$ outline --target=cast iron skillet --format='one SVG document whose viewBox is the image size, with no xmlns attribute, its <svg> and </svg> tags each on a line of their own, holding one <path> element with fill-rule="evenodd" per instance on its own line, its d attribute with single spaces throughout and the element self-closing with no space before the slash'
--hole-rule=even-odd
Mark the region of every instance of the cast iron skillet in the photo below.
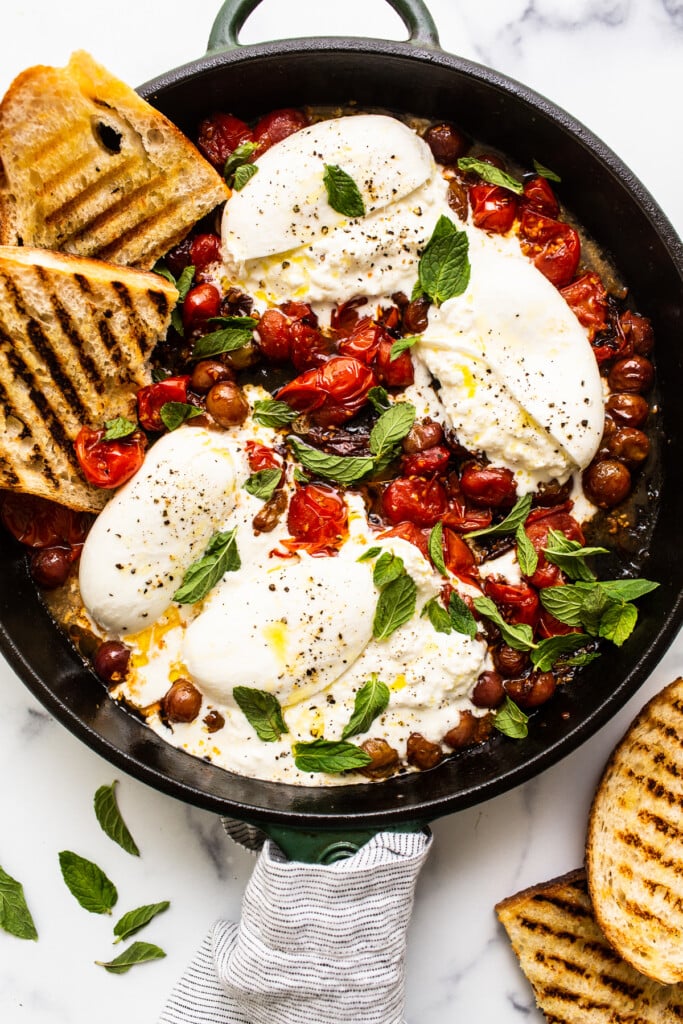
<svg viewBox="0 0 683 1024">
<path fill-rule="evenodd" d="M 326 788 L 301 788 L 238 777 L 171 747 L 112 701 L 48 616 L 30 580 L 21 548 L 5 535 L 0 538 L 0 643 L 9 662 L 36 696 L 65 725 L 98 752 L 125 771 L 171 795 L 211 810 L 277 828 L 338 831 L 409 827 L 497 795 L 534 776 L 573 750 L 623 705 L 653 669 L 676 634 L 682 615 L 683 546 L 676 542 L 679 530 L 677 469 L 683 462 L 682 433 L 675 423 L 683 380 L 683 249 L 669 222 L 641 184 L 605 145 L 563 111 L 515 81 L 440 50 L 435 26 L 421 0 L 389 0 L 411 33 L 408 42 L 331 38 L 296 40 L 241 47 L 236 34 L 260 0 L 226 0 L 214 26 L 206 56 L 145 84 L 139 91 L 192 137 L 199 118 L 215 109 L 231 110 L 245 120 L 278 107 L 343 103 L 353 98 L 366 107 L 385 107 L 434 119 L 452 120 L 476 138 L 499 148 L 527 167 L 535 157 L 561 174 L 560 197 L 592 235 L 599 239 L 630 286 L 636 308 L 652 319 L 656 338 L 656 358 L 662 410 L 662 457 L 654 472 L 654 483 L 661 488 L 658 511 L 640 574 L 661 582 L 660 588 L 640 602 L 639 627 L 622 650 L 615 649 L 581 671 L 578 679 L 535 715 L 528 740 L 515 742 L 499 737 L 486 746 L 448 760 L 434 770 L 370 785 Z"/>
</svg>

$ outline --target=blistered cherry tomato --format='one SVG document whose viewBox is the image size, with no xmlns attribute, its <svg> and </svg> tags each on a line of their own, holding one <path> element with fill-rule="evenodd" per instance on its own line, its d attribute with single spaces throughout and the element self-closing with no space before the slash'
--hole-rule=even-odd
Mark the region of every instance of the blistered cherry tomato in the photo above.
<svg viewBox="0 0 683 1024">
<path fill-rule="evenodd" d="M 284 314 L 292 320 L 301 320 L 307 325 L 313 327 L 318 327 L 318 317 L 309 304 L 304 302 L 288 300 L 281 304 L 280 308 Z"/>
<path fill-rule="evenodd" d="M 159 432 L 166 429 L 160 414 L 162 406 L 169 402 L 187 403 L 187 392 L 190 376 L 169 377 L 164 380 L 142 388 L 137 393 L 138 418 L 141 426 L 148 431 Z"/>
<path fill-rule="evenodd" d="M 499 607 L 504 619 L 512 624 L 525 624 L 534 627 L 539 617 L 540 607 L 538 595 L 532 587 L 525 583 L 514 585 L 489 578 L 485 582 L 484 587 L 486 595 Z"/>
<path fill-rule="evenodd" d="M 366 402 L 368 390 L 376 384 L 376 379 L 371 369 L 355 359 L 347 356 L 331 357 L 322 367 L 309 370 L 297 377 L 278 392 L 277 399 L 287 402 L 296 411 L 310 413 L 315 421 L 324 426 L 340 424 L 353 417 Z"/>
<path fill-rule="evenodd" d="M 425 558 L 428 559 L 428 544 L 429 530 L 421 529 L 412 522 L 401 522 L 396 526 L 389 530 L 383 532 L 379 535 L 379 539 L 394 537 L 398 537 L 407 541 L 417 547 Z"/>
<path fill-rule="evenodd" d="M 551 530 L 561 533 L 569 540 L 578 542 L 582 545 L 586 542 L 578 521 L 566 512 L 550 510 L 539 515 L 529 517 L 525 526 L 525 531 L 538 556 L 538 562 L 536 570 L 529 578 L 529 582 L 537 588 L 557 585 L 562 579 L 562 573 L 559 567 L 548 561 L 543 551 L 548 545 L 548 537 Z"/>
<path fill-rule="evenodd" d="M 407 521 L 423 527 L 433 526 L 442 518 L 447 506 L 447 496 L 444 487 L 438 480 L 419 477 L 399 477 L 391 482 L 382 495 L 382 507 L 384 516 L 392 523 Z"/>
<path fill-rule="evenodd" d="M 287 519 L 287 526 L 293 538 L 311 553 L 316 553 L 338 548 L 347 534 L 347 505 L 338 491 L 329 485 L 312 483 L 297 488 L 290 502 Z"/>
<path fill-rule="evenodd" d="M 328 360 L 331 344 L 317 328 L 306 323 L 301 318 L 292 322 L 290 329 L 291 348 L 290 357 L 296 369 L 300 372 L 320 366 Z"/>
<path fill-rule="evenodd" d="M 92 519 L 88 514 L 75 511 L 34 495 L 3 491 L 0 495 L 0 518 L 3 524 L 18 541 L 28 546 L 38 548 L 58 546 L 62 544 L 81 545 L 87 535 Z"/>
<path fill-rule="evenodd" d="M 443 529 L 443 551 L 445 564 L 450 572 L 460 577 L 467 577 L 476 572 L 476 562 L 472 551 L 464 540 L 448 527 Z"/>
<path fill-rule="evenodd" d="M 211 233 L 203 233 L 198 235 L 191 241 L 190 248 L 190 262 L 198 269 L 202 269 L 208 265 L 221 260 L 221 241 L 218 235 Z"/>
<path fill-rule="evenodd" d="M 561 293 L 581 324 L 588 329 L 591 341 L 596 333 L 604 329 L 607 325 L 607 316 L 608 308 L 606 291 L 599 275 L 593 271 L 589 271 L 568 285 L 561 289 Z"/>
<path fill-rule="evenodd" d="M 68 547 L 37 548 L 33 551 L 30 561 L 30 572 L 33 579 L 39 586 L 45 589 L 55 589 L 63 584 L 68 577 L 72 562 L 72 549 Z"/>
<path fill-rule="evenodd" d="M 469 197 L 472 210 L 473 223 L 477 227 L 490 232 L 504 234 L 508 232 L 514 222 L 517 211 L 517 201 L 514 193 L 500 186 L 486 183 L 471 185 L 469 192 Z"/>
<path fill-rule="evenodd" d="M 255 441 L 249 440 L 246 444 L 246 451 L 249 467 L 252 472 L 257 472 L 263 470 L 277 468 L 281 468 L 282 464 L 282 459 L 275 451 L 267 446 Z"/>
<path fill-rule="evenodd" d="M 298 131 L 307 126 L 307 120 L 302 112 L 291 108 L 285 108 L 269 113 L 258 121 L 253 132 L 253 139 L 258 145 L 259 156 L 272 146 Z"/>
<path fill-rule="evenodd" d="M 286 362 L 290 358 L 291 350 L 291 321 L 282 311 L 275 309 L 268 309 L 263 314 L 256 328 L 258 337 L 257 346 L 266 359 L 274 363 Z"/>
<path fill-rule="evenodd" d="M 390 387 L 405 387 L 414 384 L 414 367 L 409 349 L 401 353 L 394 359 L 391 359 L 391 351 L 394 341 L 388 338 L 382 338 L 373 366 L 379 381 Z"/>
<path fill-rule="evenodd" d="M 425 476 L 442 474 L 445 470 L 450 459 L 451 451 L 444 445 L 439 445 L 417 453 L 403 456 L 401 464 L 403 476 Z"/>
<path fill-rule="evenodd" d="M 466 498 L 478 507 L 498 507 L 514 504 L 516 496 L 516 486 L 513 473 L 507 468 L 488 465 L 482 466 L 475 464 L 467 464 L 463 470 L 460 480 L 460 487 Z"/>
<path fill-rule="evenodd" d="M 372 364 L 378 352 L 381 340 L 385 337 L 384 329 L 369 317 L 364 317 L 358 321 L 350 334 L 339 343 L 339 353 L 351 356 L 368 365 Z"/>
<path fill-rule="evenodd" d="M 520 240 L 522 249 L 527 256 L 532 259 L 535 265 L 556 287 L 561 288 L 569 284 L 575 275 L 580 257 L 580 239 L 576 230 L 567 224 L 527 209 L 522 215 L 520 229 Z"/>
<path fill-rule="evenodd" d="M 561 622 L 553 616 L 544 608 L 542 608 L 537 629 L 539 637 L 544 638 L 548 638 L 553 636 L 566 635 L 575 632 L 582 632 L 578 627 L 573 627 Z M 563 585 L 561 580 L 558 585 Z"/>
<path fill-rule="evenodd" d="M 206 282 L 190 289 L 183 303 L 182 316 L 184 327 L 189 328 L 219 314 L 221 299 L 220 291 L 213 285 Z"/>
<path fill-rule="evenodd" d="M 253 135 L 246 123 L 230 114 L 217 112 L 199 123 L 197 145 L 201 152 L 216 168 L 222 172 L 227 159 L 232 152 L 242 143 L 248 141 L 253 141 Z"/>
<path fill-rule="evenodd" d="M 524 201 L 527 207 L 546 216 L 556 218 L 559 211 L 559 205 L 549 182 L 541 176 L 537 176 L 524 183 L 523 190 Z"/>
<path fill-rule="evenodd" d="M 460 532 L 468 532 L 490 526 L 493 516 L 490 507 L 484 508 L 476 508 L 468 501 L 462 491 L 457 473 L 451 471 L 446 478 L 446 486 L 448 497 L 448 505 L 444 518 L 444 524 Z"/>
<path fill-rule="evenodd" d="M 429 146 L 436 161 L 442 164 L 455 163 L 458 158 L 464 155 L 469 147 L 469 142 L 465 136 L 452 125 L 448 123 L 441 123 L 429 127 L 423 136 L 424 140 Z"/>
<path fill-rule="evenodd" d="M 144 459 L 146 440 L 142 432 L 138 431 L 120 440 L 104 441 L 105 431 L 82 427 L 75 440 L 76 455 L 81 469 L 87 481 L 94 486 L 111 489 L 120 486 L 133 476 L 141 466 Z"/>
</svg>

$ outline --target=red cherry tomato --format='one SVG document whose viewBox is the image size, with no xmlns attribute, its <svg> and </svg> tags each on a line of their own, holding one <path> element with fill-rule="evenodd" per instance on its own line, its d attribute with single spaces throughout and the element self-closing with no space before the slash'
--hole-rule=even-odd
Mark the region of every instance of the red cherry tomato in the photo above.
<svg viewBox="0 0 683 1024">
<path fill-rule="evenodd" d="M 190 263 L 198 269 L 202 269 L 208 265 L 221 260 L 221 241 L 218 235 L 211 233 L 204 233 L 196 236 L 190 243 Z"/>
<path fill-rule="evenodd" d="M 608 311 L 607 294 L 601 279 L 597 273 L 589 271 L 568 285 L 561 289 L 561 293 L 581 324 L 588 329 L 590 340 L 594 338 L 595 334 L 607 327 L 607 315 Z"/>
<path fill-rule="evenodd" d="M 63 545 L 80 546 L 84 542 L 93 518 L 86 513 L 78 512 L 34 495 L 11 492 L 0 492 L 0 520 L 16 540 L 30 547 L 43 548 Z"/>
<path fill-rule="evenodd" d="M 485 183 L 472 185 L 469 191 L 469 197 L 472 210 L 473 223 L 477 227 L 490 232 L 505 234 L 510 230 L 515 219 L 517 211 L 517 201 L 514 193 L 500 186 Z"/>
<path fill-rule="evenodd" d="M 248 463 L 252 472 L 256 472 L 267 469 L 281 468 L 282 464 L 282 459 L 274 450 L 258 442 L 249 440 L 246 444 L 246 451 Z"/>
<path fill-rule="evenodd" d="M 344 355 L 352 356 L 367 365 L 372 364 L 379 350 L 380 342 L 385 334 L 382 327 L 368 317 L 363 317 L 358 322 L 349 335 L 342 340 L 339 345 L 339 352 Z"/>
<path fill-rule="evenodd" d="M 382 495 L 382 506 L 384 517 L 394 524 L 407 521 L 421 527 L 432 527 L 443 517 L 447 506 L 447 496 L 443 485 L 436 479 L 429 480 L 421 477 L 399 477 L 391 482 Z"/>
<path fill-rule="evenodd" d="M 444 473 L 450 459 L 451 451 L 444 445 L 438 445 L 415 454 L 403 456 L 401 465 L 403 476 L 421 476 L 436 475 Z"/>
<path fill-rule="evenodd" d="M 332 310 L 329 324 L 337 337 L 345 337 L 352 333 L 359 321 L 357 308 L 365 303 L 365 297 L 359 296 L 337 305 Z"/>
<path fill-rule="evenodd" d="M 414 384 L 414 369 L 410 352 L 407 350 L 403 352 L 395 359 L 391 361 L 391 351 L 394 341 L 386 337 L 381 340 L 373 366 L 380 382 L 390 387 L 405 387 Z"/>
<path fill-rule="evenodd" d="M 556 218 L 559 211 L 559 204 L 548 181 L 541 176 L 537 176 L 524 183 L 523 190 L 524 201 L 527 207 L 546 216 Z"/>
<path fill-rule="evenodd" d="M 537 624 L 540 611 L 540 603 L 536 591 L 526 583 L 515 585 L 490 578 L 485 581 L 484 588 L 486 595 L 491 598 L 498 607 L 504 619 L 512 624 L 526 624 L 533 627 Z"/>
<path fill-rule="evenodd" d="M 464 533 L 486 527 L 490 525 L 493 518 L 491 508 L 474 508 L 467 500 L 462 491 L 459 478 L 455 472 L 450 472 L 447 477 L 445 483 L 448 496 L 448 506 L 444 518 L 444 524 L 459 532 Z"/>
<path fill-rule="evenodd" d="M 516 486 L 513 473 L 507 468 L 487 465 L 467 464 L 463 470 L 460 480 L 461 491 L 468 500 L 478 507 L 498 507 L 514 504 L 516 496 Z"/>
<path fill-rule="evenodd" d="M 283 313 L 292 320 L 301 320 L 307 325 L 313 327 L 318 327 L 318 317 L 309 304 L 291 300 L 289 300 L 279 306 Z"/>
<path fill-rule="evenodd" d="M 213 285 L 206 282 L 190 289 L 183 303 L 182 312 L 183 323 L 186 328 L 190 328 L 218 315 L 221 301 L 220 291 Z"/>
<path fill-rule="evenodd" d="M 372 370 L 354 358 L 343 356 L 334 356 L 319 368 L 309 370 L 297 377 L 278 392 L 277 399 L 286 402 L 299 412 L 311 413 L 314 420 L 323 426 L 340 424 L 353 417 L 366 402 L 368 391 L 377 383 Z"/>
<path fill-rule="evenodd" d="M 428 559 L 428 542 L 429 530 L 421 529 L 412 522 L 403 522 L 390 529 L 379 534 L 379 539 L 397 537 L 407 541 L 417 547 L 425 558 Z"/>
<path fill-rule="evenodd" d="M 259 349 L 268 360 L 274 363 L 286 362 L 290 358 L 291 348 L 290 319 L 278 309 L 268 309 L 263 314 L 256 328 L 258 339 L 257 344 Z"/>
<path fill-rule="evenodd" d="M 284 108 L 270 113 L 259 120 L 253 131 L 253 139 L 258 145 L 258 156 L 263 153 L 272 146 L 308 125 L 305 115 L 296 109 Z"/>
<path fill-rule="evenodd" d="M 233 151 L 242 143 L 248 141 L 253 141 L 253 135 L 247 124 L 231 114 L 221 113 L 216 113 L 201 121 L 199 125 L 197 144 L 201 152 L 216 168 L 222 172 L 227 159 Z"/>
<path fill-rule="evenodd" d="M 578 233 L 569 225 L 527 209 L 522 216 L 520 228 L 520 241 L 523 252 L 532 259 L 535 265 L 556 287 L 561 288 L 569 284 L 575 275 L 580 257 L 580 239 Z"/>
<path fill-rule="evenodd" d="M 561 622 L 543 608 L 540 614 L 537 631 L 540 638 L 548 638 L 553 636 L 564 635 L 581 632 L 581 628 L 573 627 Z"/>
<path fill-rule="evenodd" d="M 137 392 L 137 403 L 139 424 L 147 431 L 158 432 L 166 429 L 160 414 L 162 406 L 168 402 L 186 403 L 188 386 L 191 378 L 186 376 L 169 377 L 164 380 L 142 388 Z"/>
<path fill-rule="evenodd" d="M 458 576 L 467 578 L 476 575 L 477 569 L 474 554 L 465 541 L 449 528 L 443 528 L 443 551 L 445 564 L 449 571 Z"/>
<path fill-rule="evenodd" d="M 331 342 L 327 340 L 317 328 L 309 325 L 302 320 L 296 320 L 291 324 L 290 331 L 291 347 L 290 358 L 296 369 L 300 372 L 319 366 L 326 362 L 329 357 Z"/>
<path fill-rule="evenodd" d="M 128 437 L 119 440 L 103 441 L 105 431 L 82 427 L 75 440 L 76 454 L 83 474 L 89 483 L 98 487 L 111 489 L 120 486 L 133 476 L 141 466 L 144 459 L 146 440 L 142 431 L 136 431 Z"/>
<path fill-rule="evenodd" d="M 312 483 L 297 488 L 290 502 L 287 520 L 287 525 L 297 548 L 304 548 L 312 554 L 327 552 L 338 548 L 347 535 L 347 507 L 339 492 L 329 485 Z"/>
<path fill-rule="evenodd" d="M 525 531 L 535 550 L 538 555 L 538 563 L 534 574 L 528 578 L 530 584 L 538 589 L 559 584 L 564 578 L 560 568 L 547 560 L 544 551 L 548 544 L 548 536 L 551 530 L 562 532 L 568 540 L 578 541 L 582 546 L 585 542 L 583 533 L 577 521 L 565 511 L 550 510 L 543 515 L 530 516 L 525 525 Z"/>
</svg>

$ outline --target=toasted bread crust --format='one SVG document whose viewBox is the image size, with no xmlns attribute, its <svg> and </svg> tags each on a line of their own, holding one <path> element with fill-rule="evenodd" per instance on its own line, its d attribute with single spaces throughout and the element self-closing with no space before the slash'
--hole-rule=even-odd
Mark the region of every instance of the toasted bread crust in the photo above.
<svg viewBox="0 0 683 1024">
<path fill-rule="evenodd" d="M 665 984 L 683 982 L 683 679 L 679 678 L 654 697 L 640 712 L 610 758 L 593 801 L 588 828 L 586 859 L 589 885 L 596 918 L 610 942 L 627 962 L 644 974 Z"/>
<path fill-rule="evenodd" d="M 0 162 L 4 173 L 0 180 L 0 244 L 31 245 L 148 269 L 186 234 L 195 223 L 230 195 L 228 186 L 183 134 L 168 120 L 84 52 L 75 52 L 66 68 L 32 67 L 15 78 L 0 106 Z"/>
</svg>

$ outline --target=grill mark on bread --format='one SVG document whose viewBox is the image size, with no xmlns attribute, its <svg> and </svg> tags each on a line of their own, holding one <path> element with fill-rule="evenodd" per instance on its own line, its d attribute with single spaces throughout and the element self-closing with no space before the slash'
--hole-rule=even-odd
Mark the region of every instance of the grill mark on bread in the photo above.
<svg viewBox="0 0 683 1024">
<path fill-rule="evenodd" d="M 534 902 L 545 903 L 566 914 L 577 919 L 585 918 L 590 916 L 584 908 L 579 906 L 575 903 L 564 899 L 558 896 L 544 895 L 540 894 L 534 898 Z"/>
<path fill-rule="evenodd" d="M 46 424 L 50 437 L 62 450 L 72 465 L 79 466 L 75 457 L 72 443 L 59 417 L 59 413 L 52 404 L 42 392 L 40 382 L 17 352 L 10 342 L 9 346 L 3 350 L 11 369 L 15 376 L 24 382 L 28 388 L 30 401 L 36 406 Z M 0 332 L 0 340 L 8 341 L 7 337 Z M 24 416 L 20 416 L 21 420 L 25 422 Z M 35 437 L 32 430 L 30 436 Z"/>
<path fill-rule="evenodd" d="M 77 323 L 64 306 L 57 294 L 50 286 L 49 276 L 44 268 L 36 266 L 36 271 L 43 284 L 51 306 L 65 338 L 69 340 L 71 344 L 73 358 L 91 386 L 97 393 L 101 394 L 104 386 L 101 376 L 93 359 L 87 352 L 86 341 Z"/>
<path fill-rule="evenodd" d="M 187 235 L 187 229 L 183 227 L 184 220 L 173 220 L 174 214 L 182 214 L 188 201 L 201 201 L 201 190 L 171 199 L 160 209 L 155 210 L 140 222 L 122 232 L 114 242 L 102 245 L 97 251 L 98 259 L 112 259 L 131 242 L 136 252 L 135 264 L 149 263 L 148 253 L 160 251 L 165 253 Z"/>
<path fill-rule="evenodd" d="M 164 175 L 157 174 L 130 189 L 120 200 L 94 212 L 94 216 L 79 219 L 77 229 L 69 234 L 67 247 L 78 246 L 79 251 L 88 251 L 105 260 L 108 252 L 120 250 L 131 235 L 137 238 L 148 233 L 156 222 L 168 219 L 176 208 L 187 203 L 186 196 L 173 197 L 167 195 L 167 189 L 164 185 Z M 130 208 L 146 208 L 152 204 L 155 192 L 167 196 L 164 204 L 160 209 L 158 197 L 152 208 L 151 214 L 138 219 L 131 225 Z"/>
<path fill-rule="evenodd" d="M 115 213 L 125 205 L 121 197 L 121 190 L 126 185 L 125 178 L 131 168 L 140 170 L 139 161 L 132 157 L 125 157 L 116 161 L 116 165 L 104 171 L 95 166 L 95 175 L 89 183 L 80 189 L 70 198 L 61 203 L 45 216 L 45 225 L 50 229 L 63 222 L 64 230 L 56 229 L 56 236 L 64 246 L 75 236 L 82 236 L 100 217 Z M 73 167 L 68 166 L 61 169 L 49 182 L 52 189 L 56 189 L 61 182 L 68 182 L 77 171 L 77 166 Z M 101 205 L 89 215 L 78 217 L 79 210 L 86 207 L 94 195 L 107 205 Z M 75 164 L 93 165 L 93 153 L 85 153 Z"/>
<path fill-rule="evenodd" d="M 683 805 L 683 800 L 669 789 L 661 782 L 651 776 L 643 773 L 639 773 L 630 767 L 627 767 L 624 772 L 626 776 L 648 791 L 652 796 L 665 801 L 670 805 Z"/>
<path fill-rule="evenodd" d="M 645 808 L 641 808 L 638 813 L 638 817 L 641 822 L 651 825 L 654 829 L 669 838 L 683 843 L 683 831 L 671 822 L 668 821 L 659 815 Z M 681 864 L 680 873 L 683 873 L 683 864 Z"/>
</svg>

